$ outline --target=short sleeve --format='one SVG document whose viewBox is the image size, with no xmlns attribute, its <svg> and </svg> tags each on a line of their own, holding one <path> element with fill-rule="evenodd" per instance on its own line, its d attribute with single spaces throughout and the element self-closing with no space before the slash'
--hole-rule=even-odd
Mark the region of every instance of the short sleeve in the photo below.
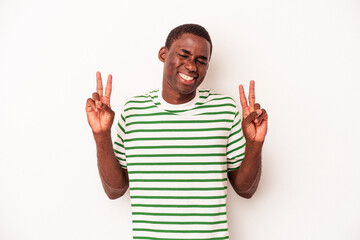
<svg viewBox="0 0 360 240">
<path fill-rule="evenodd" d="M 117 124 L 116 129 L 117 134 L 116 139 L 113 146 L 116 158 L 118 159 L 120 164 L 122 168 L 126 169 L 127 167 L 126 159 L 126 155 L 125 151 L 124 142 L 126 131 L 126 125 L 124 117 L 122 113 L 121 116 Z"/>
<path fill-rule="evenodd" d="M 245 148 L 246 142 L 243 133 L 241 125 L 242 120 L 238 110 L 235 115 L 235 116 L 228 139 L 227 150 L 227 171 L 232 171 L 238 169 L 244 157 L 245 153 Z"/>
</svg>

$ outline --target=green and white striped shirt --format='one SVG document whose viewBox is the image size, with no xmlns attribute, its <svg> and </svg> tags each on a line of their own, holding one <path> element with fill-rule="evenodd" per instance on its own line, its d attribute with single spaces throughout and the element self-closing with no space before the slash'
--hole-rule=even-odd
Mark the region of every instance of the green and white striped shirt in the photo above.
<svg viewBox="0 0 360 240">
<path fill-rule="evenodd" d="M 166 240 L 212 240 L 229 239 L 226 211 L 227 181 L 227 171 L 234 170 L 239 167 L 244 156 L 245 142 L 241 127 L 241 118 L 233 99 L 227 96 L 213 93 L 209 90 L 198 90 L 195 98 L 188 103 L 177 105 L 168 104 L 162 98 L 159 90 L 155 90 L 147 94 L 134 97 L 126 103 L 125 108 L 118 122 L 117 131 L 117 138 L 114 145 L 115 154 L 123 168 L 127 168 L 129 176 L 133 226 L 133 239 Z"/>
</svg>

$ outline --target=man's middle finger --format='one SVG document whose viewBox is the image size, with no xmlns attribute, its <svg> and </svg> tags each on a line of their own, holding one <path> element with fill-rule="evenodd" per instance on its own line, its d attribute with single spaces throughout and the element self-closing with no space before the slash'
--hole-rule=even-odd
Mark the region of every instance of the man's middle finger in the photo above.
<svg viewBox="0 0 360 240">
<path fill-rule="evenodd" d="M 249 104 L 250 112 L 254 111 L 255 109 L 255 81 L 253 80 L 250 81 L 249 94 Z"/>
<path fill-rule="evenodd" d="M 96 73 L 97 85 L 97 93 L 100 95 L 98 96 L 103 96 L 103 88 L 101 74 L 102 73 L 98 72 Z"/>
</svg>

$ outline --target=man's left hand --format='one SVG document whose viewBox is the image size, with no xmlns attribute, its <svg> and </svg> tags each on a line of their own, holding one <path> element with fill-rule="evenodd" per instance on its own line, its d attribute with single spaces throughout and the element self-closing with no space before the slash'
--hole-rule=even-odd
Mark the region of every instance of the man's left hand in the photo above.
<svg viewBox="0 0 360 240">
<path fill-rule="evenodd" d="M 255 103 L 255 84 L 254 80 L 251 80 L 249 90 L 249 102 L 247 101 L 243 85 L 239 85 L 240 100 L 242 107 L 243 118 L 242 125 L 243 132 L 247 142 L 264 142 L 265 137 L 267 132 L 268 118 L 267 113 L 265 109 L 261 109 L 260 103 Z"/>
</svg>

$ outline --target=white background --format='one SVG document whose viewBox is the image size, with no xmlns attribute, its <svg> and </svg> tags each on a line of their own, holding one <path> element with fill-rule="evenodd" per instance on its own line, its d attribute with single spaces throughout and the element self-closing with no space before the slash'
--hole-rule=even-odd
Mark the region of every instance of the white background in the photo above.
<svg viewBox="0 0 360 240">
<path fill-rule="evenodd" d="M 184 23 L 197 23 L 206 27 L 213 40 L 214 50 L 206 81 L 203 85 L 234 97 L 239 102 L 237 87 L 242 82 L 247 89 L 250 80 L 255 78 L 257 99 L 269 113 L 269 129 L 263 152 L 263 175 L 257 192 L 250 201 L 240 198 L 230 188 L 228 200 L 229 231 L 232 240 L 289 239 L 360 239 L 360 214 L 359 99 L 357 95 L 360 84 L 360 2 L 356 0 L 240 1 L 94 1 L 0 0 L 0 7 L 0 192 L 0 240 L 37 239 L 89 239 L 131 239 L 131 219 L 129 194 L 111 202 L 103 192 L 97 171 L 95 147 L 84 109 L 86 100 L 95 90 L 95 72 L 101 71 L 105 80 L 108 73 L 113 75 L 112 105 L 118 116 L 126 100 L 131 96 L 143 93 L 158 86 L 162 78 L 162 64 L 156 56 L 170 29 Z"/>
</svg>

